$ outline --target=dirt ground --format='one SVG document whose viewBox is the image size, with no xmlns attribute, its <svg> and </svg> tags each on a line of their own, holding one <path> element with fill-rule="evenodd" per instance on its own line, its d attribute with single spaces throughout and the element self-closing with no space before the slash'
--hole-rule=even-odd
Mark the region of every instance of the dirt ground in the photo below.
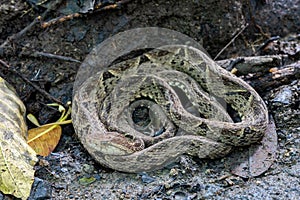
<svg viewBox="0 0 300 200">
<path fill-rule="evenodd" d="M 246 80 L 258 91 L 267 104 L 270 114 L 274 117 L 278 138 L 278 150 L 275 162 L 267 172 L 257 178 L 241 178 L 230 174 L 230 170 L 226 164 L 226 158 L 217 160 L 203 160 L 186 158 L 164 169 L 149 173 L 131 174 L 121 173 L 102 167 L 93 160 L 84 149 L 77 138 L 71 125 L 64 126 L 62 138 L 54 153 L 42 160 L 37 167 L 35 184 L 30 199 L 227 199 L 300 199 L 300 161 L 299 90 L 300 20 L 300 0 L 282 0 L 274 1 L 254 0 L 226 1 L 210 0 L 205 2 L 196 0 L 192 1 L 185 0 L 179 1 L 174 0 L 166 1 L 134 0 L 121 4 L 120 8 L 94 11 L 79 10 L 64 1 L 56 6 L 48 2 L 39 6 L 36 1 L 24 1 L 0 0 L 0 58 L 31 81 L 65 104 L 72 99 L 72 90 L 76 75 L 81 63 L 93 48 L 107 38 L 121 31 L 139 27 L 151 26 L 168 28 L 185 34 L 201 43 L 213 59 L 231 41 L 230 45 L 218 56 L 217 60 L 229 58 L 265 55 L 285 55 L 278 67 L 294 64 L 296 72 L 281 82 L 262 89 L 254 84 L 251 78 Z M 14 86 L 29 112 L 34 114 L 42 124 L 55 121 L 59 116 L 58 112 L 45 105 L 52 102 L 10 70 L 0 67 L 0 75 Z M 43 22 L 48 22 L 56 17 L 70 14 L 75 11 L 82 12 L 81 16 L 43 27 Z M 23 34 L 14 36 L 35 20 L 40 15 L 41 21 L 39 20 Z M 11 199 L 11 197 L 0 194 L 0 199 Z M 101 1 L 107 6 L 115 1 Z M 51 56 L 48 54 L 64 56 L 64 59 Z M 270 73 L 268 69 L 263 69 L 263 73 Z M 240 74 L 244 79 L 247 75 Z M 247 24 L 246 29 L 242 29 Z"/>
</svg>

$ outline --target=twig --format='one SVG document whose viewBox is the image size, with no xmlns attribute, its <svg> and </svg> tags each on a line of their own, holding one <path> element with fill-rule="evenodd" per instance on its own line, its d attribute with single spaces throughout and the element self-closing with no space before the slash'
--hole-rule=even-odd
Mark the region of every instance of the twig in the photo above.
<svg viewBox="0 0 300 200">
<path fill-rule="evenodd" d="M 74 19 L 72 18 L 77 18 L 82 16 L 82 14 L 78 13 L 73 13 L 75 14 L 71 14 L 59 17 L 52 19 L 47 22 L 43 22 L 41 26 L 42 28 L 46 28 L 57 23 L 66 21 L 67 20 Z"/>
<path fill-rule="evenodd" d="M 118 1 L 113 4 L 104 6 L 103 8 L 101 3 L 95 6 L 95 12 L 96 12 L 112 9 L 119 8 L 124 4 L 128 3 L 132 0 L 120 0 Z"/>
<path fill-rule="evenodd" d="M 57 0 L 55 1 L 57 2 L 53 3 L 52 8 L 48 8 L 42 15 L 35 18 L 32 22 L 19 32 L 15 34 L 12 35 L 5 40 L 0 46 L 0 52 L 2 52 L 5 46 L 9 43 L 20 38 L 21 37 L 28 31 L 37 23 L 41 21 L 42 21 L 43 18 L 50 12 L 53 7 L 53 9 L 55 8 L 62 3 L 62 0 Z M 42 3 L 44 3 L 43 1 Z"/>
<path fill-rule="evenodd" d="M 256 23 L 255 21 L 255 26 L 259 31 L 265 38 L 270 39 L 270 35 L 269 35 L 263 31 L 262 27 L 257 24 Z"/>
<path fill-rule="evenodd" d="M 41 26 L 43 27 L 41 28 L 46 28 L 52 25 L 69 20 L 75 18 L 81 17 L 86 14 L 89 14 L 90 12 L 86 13 L 75 13 L 59 17 L 52 19 L 47 22 L 43 22 Z M 125 4 L 131 1 L 132 0 L 120 0 L 112 4 L 103 6 L 103 4 L 102 3 L 98 3 L 100 4 L 94 6 L 94 10 L 90 13 L 94 13 L 102 11 L 114 9 L 119 8 L 124 4 Z"/>
<path fill-rule="evenodd" d="M 48 99 L 53 102 L 55 102 L 61 105 L 63 105 L 63 103 L 59 100 L 52 96 L 44 90 L 39 87 L 35 84 L 30 81 L 30 80 L 25 77 L 19 72 L 13 68 L 9 66 L 6 62 L 0 59 L 0 63 L 8 69 L 8 70 L 17 75 L 25 82 L 30 85 L 39 92 L 43 95 Z"/>
<path fill-rule="evenodd" d="M 233 43 L 238 36 L 247 28 L 249 24 L 248 23 L 244 25 L 243 25 L 241 29 L 230 41 L 227 45 L 223 48 L 222 49 L 215 57 L 214 60 L 216 60 L 223 52 L 229 45 Z"/>
<path fill-rule="evenodd" d="M 226 68 L 227 71 L 231 71 L 235 66 L 236 65 L 239 63 L 241 63 L 245 61 L 245 59 L 243 58 L 239 58 L 241 57 L 237 58 L 231 61 L 230 62 L 228 66 Z"/>
<path fill-rule="evenodd" d="M 62 60 L 67 61 L 80 63 L 82 62 L 78 60 L 71 57 L 69 57 L 58 55 L 52 54 L 50 53 L 40 52 L 37 51 L 33 53 L 33 56 L 38 56 L 50 58 Z"/>
<path fill-rule="evenodd" d="M 258 49 L 258 51 L 260 51 L 267 47 L 268 45 L 274 41 L 278 40 L 279 38 L 280 40 L 280 36 L 273 36 L 275 37 L 268 38 Z"/>
<path fill-rule="evenodd" d="M 24 35 L 27 31 L 31 29 L 38 21 L 39 23 L 40 17 L 36 17 L 38 18 L 35 18 L 32 22 L 19 32 L 15 34 L 14 34 L 6 39 L 0 46 L 0 51 L 2 51 L 2 50 L 8 43 L 17 39 Z"/>
</svg>

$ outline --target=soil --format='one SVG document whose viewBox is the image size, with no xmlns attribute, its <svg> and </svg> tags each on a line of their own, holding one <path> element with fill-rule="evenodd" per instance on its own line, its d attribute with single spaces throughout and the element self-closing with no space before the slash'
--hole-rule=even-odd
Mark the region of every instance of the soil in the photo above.
<svg viewBox="0 0 300 200">
<path fill-rule="evenodd" d="M 216 59 L 279 54 L 286 56 L 277 68 L 294 63 L 298 71 L 286 80 L 264 90 L 259 90 L 259 86 L 253 84 L 266 102 L 275 122 L 278 136 L 278 149 L 276 158 L 270 169 L 261 176 L 253 178 L 242 178 L 231 174 L 225 158 L 216 160 L 200 160 L 196 158 L 183 157 L 180 162 L 171 165 L 161 170 L 149 173 L 131 174 L 121 173 L 105 168 L 94 161 L 79 142 L 71 125 L 63 126 L 63 135 L 59 144 L 51 155 L 41 159 L 36 168 L 36 179 L 30 199 L 226 199 L 300 199 L 300 160 L 299 91 L 300 85 L 299 78 L 300 26 L 299 22 L 300 0 L 282 0 L 274 1 L 254 0 L 226 1 L 210 0 L 205 2 L 196 0 L 192 1 L 185 0 L 179 1 L 174 0 L 164 1 L 134 0 L 126 2 L 118 8 L 99 11 L 95 8 L 89 11 L 70 6 L 69 1 L 64 1 L 56 6 L 48 3 L 37 5 L 37 1 L 24 1 L 2 0 L 0 7 L 0 44 L 6 44 L 0 46 L 0 59 L 8 63 L 14 69 L 64 104 L 72 100 L 72 89 L 80 64 L 94 47 L 110 36 L 122 31 L 134 28 L 151 26 L 168 28 L 186 34 L 200 43 L 214 59 L 230 40 L 230 44 Z M 59 117 L 59 113 L 45 105 L 52 102 L 10 70 L 0 67 L 0 75 L 15 87 L 26 107 L 28 113 L 33 113 L 39 120 L 41 124 L 53 122 Z M 41 23 L 75 12 L 80 11 L 82 16 L 41 27 Z M 31 27 L 26 33 L 14 38 L 7 39 L 22 30 L 39 16 L 43 19 Z M 50 57 L 40 53 L 49 53 L 62 56 L 70 60 Z M 11 197 L 0 194 L 0 199 L 11 199 Z M 270 73 L 269 68 L 262 71 L 266 74 Z M 112 3 L 115 1 L 100 1 L 104 3 Z M 244 79 L 248 76 L 240 74 Z M 34 126 L 28 122 L 29 128 Z M 246 79 L 251 84 L 252 79 Z M 242 29 L 247 24 L 246 29 Z"/>
</svg>

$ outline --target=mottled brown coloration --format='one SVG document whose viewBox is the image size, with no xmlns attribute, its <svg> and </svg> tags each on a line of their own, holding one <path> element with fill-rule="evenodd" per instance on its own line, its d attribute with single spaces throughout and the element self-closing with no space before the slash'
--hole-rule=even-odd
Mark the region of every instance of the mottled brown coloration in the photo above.
<svg viewBox="0 0 300 200">
<path fill-rule="evenodd" d="M 113 169 L 126 172 L 133 172 L 150 171 L 161 168 L 168 164 L 177 160 L 179 156 L 186 154 L 203 158 L 212 158 L 221 157 L 227 154 L 233 146 L 245 146 L 259 141 L 264 134 L 268 123 L 268 114 L 267 109 L 263 101 L 255 91 L 245 82 L 220 67 L 203 52 L 195 48 L 183 45 L 170 45 L 160 47 L 128 60 L 122 61 L 100 71 L 89 78 L 79 87 L 74 96 L 72 116 L 75 129 L 84 146 L 98 162 Z M 151 109 L 152 115 L 149 114 L 150 123 L 142 126 L 136 124 L 129 113 L 137 108 L 136 101 Z M 160 106 L 154 108 L 153 104 Z"/>
</svg>

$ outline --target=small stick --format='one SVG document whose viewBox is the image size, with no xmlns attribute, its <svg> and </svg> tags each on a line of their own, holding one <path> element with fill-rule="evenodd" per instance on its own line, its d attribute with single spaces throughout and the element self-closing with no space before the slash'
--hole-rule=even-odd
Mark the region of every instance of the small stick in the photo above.
<svg viewBox="0 0 300 200">
<path fill-rule="evenodd" d="M 43 22 L 41 26 L 43 27 L 41 28 L 46 28 L 57 23 L 63 22 L 67 20 L 73 19 L 74 18 L 78 18 L 84 16 L 85 14 L 89 14 L 89 12 L 87 13 L 75 13 L 59 17 L 52 19 L 47 22 Z M 120 7 L 124 4 L 129 2 L 132 0 L 119 0 L 121 1 L 117 1 L 116 3 L 104 6 L 102 5 L 104 4 L 100 3 L 97 5 L 95 5 L 94 9 L 91 13 L 101 12 L 102 11 L 119 8 Z"/>
<path fill-rule="evenodd" d="M 37 17 L 28 25 L 23 29 L 17 33 L 12 35 L 5 40 L 0 46 L 0 53 L 3 50 L 6 45 L 12 41 L 19 39 L 21 37 L 28 31 L 37 23 L 41 21 L 51 10 L 51 8 L 48 8 L 42 15 Z M 53 5 L 53 9 L 55 8 L 62 3 L 62 0 L 56 0 L 56 1 Z M 41 4 L 43 3 L 45 2 L 41 2 Z M 46 3 L 47 0 L 45 0 Z"/>
<path fill-rule="evenodd" d="M 44 90 L 39 87 L 21 74 L 21 73 L 16 70 L 12 68 L 4 61 L 0 59 L 0 63 L 4 66 L 10 71 L 17 75 L 21 78 L 22 78 L 23 81 L 30 85 L 39 92 L 43 95 L 48 99 L 53 102 L 55 102 L 61 105 L 63 105 L 63 104 L 60 100 L 55 98 L 55 97 L 52 96 Z"/>
<path fill-rule="evenodd" d="M 71 57 L 69 57 L 58 55 L 53 54 L 44 52 L 39 52 L 37 51 L 33 53 L 33 56 L 39 56 L 44 57 L 57 59 L 67 61 L 80 63 L 82 62 L 78 60 Z"/>
<path fill-rule="evenodd" d="M 275 37 L 268 38 L 258 49 L 258 51 L 263 50 L 265 48 L 271 43 L 276 40 L 280 39 L 280 36 L 273 36 Z"/>
<path fill-rule="evenodd" d="M 47 22 L 43 22 L 41 26 L 42 28 L 46 28 L 59 22 L 64 22 L 64 21 L 79 17 L 83 16 L 79 13 L 73 13 L 75 14 L 64 15 L 66 16 L 59 17 L 52 19 Z"/>
<path fill-rule="evenodd" d="M 243 25 L 241 30 L 235 35 L 227 45 L 223 48 L 222 49 L 215 57 L 214 60 L 216 60 L 223 52 L 229 45 L 233 43 L 238 36 L 244 31 L 246 27 L 248 27 L 249 24 L 248 23 L 244 25 Z"/>
<path fill-rule="evenodd" d="M 40 19 L 40 17 L 36 17 L 38 18 L 35 18 L 32 22 L 19 32 L 15 34 L 14 34 L 6 39 L 0 46 L 0 51 L 10 42 L 19 38 L 22 36 L 36 24 Z"/>
</svg>

